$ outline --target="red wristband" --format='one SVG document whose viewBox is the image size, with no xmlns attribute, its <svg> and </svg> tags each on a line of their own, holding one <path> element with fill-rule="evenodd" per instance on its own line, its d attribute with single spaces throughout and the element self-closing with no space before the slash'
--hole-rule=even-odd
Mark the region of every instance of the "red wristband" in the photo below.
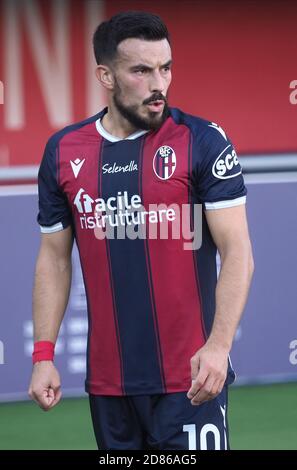
<svg viewBox="0 0 297 470">
<path fill-rule="evenodd" d="M 54 352 L 55 344 L 49 341 L 39 341 L 34 343 L 34 350 L 32 354 L 33 365 L 37 362 L 44 361 L 53 361 L 54 357 Z"/>
</svg>

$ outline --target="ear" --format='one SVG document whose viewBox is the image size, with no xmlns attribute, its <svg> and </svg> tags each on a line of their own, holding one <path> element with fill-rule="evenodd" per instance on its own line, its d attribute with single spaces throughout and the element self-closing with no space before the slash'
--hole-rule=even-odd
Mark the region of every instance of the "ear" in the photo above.
<svg viewBox="0 0 297 470">
<path fill-rule="evenodd" d="M 111 90 L 113 89 L 114 85 L 114 78 L 112 70 L 107 66 L 105 65 L 98 65 L 95 72 L 98 80 L 106 89 Z"/>
</svg>

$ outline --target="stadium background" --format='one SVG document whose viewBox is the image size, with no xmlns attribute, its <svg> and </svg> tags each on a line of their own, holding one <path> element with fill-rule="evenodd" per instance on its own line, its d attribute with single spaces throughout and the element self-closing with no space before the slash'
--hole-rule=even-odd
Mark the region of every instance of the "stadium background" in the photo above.
<svg viewBox="0 0 297 470">
<path fill-rule="evenodd" d="M 232 387 L 230 399 L 230 421 L 233 448 L 260 449 L 297 449 L 297 333 L 296 298 L 297 262 L 296 243 L 297 135 L 296 131 L 297 95 L 297 35 L 296 30 L 297 4 L 290 1 L 185 1 L 7 0 L 0 0 L 0 248 L 0 401 L 0 449 L 74 448 L 95 448 L 86 398 L 69 398 L 46 416 L 33 403 L 23 402 L 31 372 L 30 352 L 32 347 L 31 296 L 34 264 L 39 242 L 39 232 L 35 222 L 37 202 L 36 191 L 36 173 L 47 137 L 59 128 L 97 112 L 104 103 L 104 97 L 95 80 L 90 36 L 98 23 L 116 12 L 128 9 L 142 9 L 156 12 L 164 18 L 171 32 L 174 58 L 174 78 L 170 93 L 170 103 L 186 111 L 219 123 L 232 138 L 244 167 L 249 193 L 248 209 L 255 255 L 256 271 L 246 311 L 237 333 L 232 356 L 238 375 L 237 387 Z M 57 364 L 62 374 L 64 394 L 71 397 L 82 395 L 86 330 L 85 300 L 78 259 L 75 251 L 73 286 L 68 310 L 58 344 Z"/>
</svg>

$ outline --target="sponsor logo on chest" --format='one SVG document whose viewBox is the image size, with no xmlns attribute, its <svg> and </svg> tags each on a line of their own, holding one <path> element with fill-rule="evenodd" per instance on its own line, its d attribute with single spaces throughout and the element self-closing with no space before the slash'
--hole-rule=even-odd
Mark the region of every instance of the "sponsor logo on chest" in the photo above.
<svg viewBox="0 0 297 470">
<path fill-rule="evenodd" d="M 126 165 L 118 165 L 115 161 L 112 165 L 108 163 L 107 163 L 102 166 L 102 173 L 105 174 L 109 173 L 110 174 L 118 173 L 122 172 L 122 173 L 138 171 L 138 167 L 137 163 L 133 160 Z"/>
</svg>

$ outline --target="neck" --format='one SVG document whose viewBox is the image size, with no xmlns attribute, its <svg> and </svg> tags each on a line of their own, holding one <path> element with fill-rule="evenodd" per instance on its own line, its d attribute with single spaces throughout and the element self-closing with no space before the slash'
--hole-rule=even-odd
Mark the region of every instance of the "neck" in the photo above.
<svg viewBox="0 0 297 470">
<path fill-rule="evenodd" d="M 116 137 L 123 139 L 127 137 L 140 129 L 136 128 L 119 113 L 112 102 L 108 102 L 108 111 L 102 118 L 101 122 L 105 130 L 110 134 Z"/>
</svg>

